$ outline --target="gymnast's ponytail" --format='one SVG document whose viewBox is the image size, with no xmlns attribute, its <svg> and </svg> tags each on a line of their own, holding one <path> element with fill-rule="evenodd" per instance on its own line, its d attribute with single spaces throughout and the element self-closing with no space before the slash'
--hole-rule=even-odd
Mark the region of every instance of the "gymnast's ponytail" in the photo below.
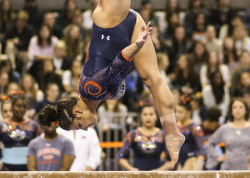
<svg viewBox="0 0 250 178">
<path fill-rule="evenodd" d="M 46 105 L 40 112 L 38 118 L 40 123 L 43 125 L 49 126 L 54 122 L 59 124 L 59 126 L 65 130 L 69 130 L 71 125 L 75 119 L 77 115 L 73 114 L 73 110 L 78 101 L 79 100 L 75 97 L 67 97 L 63 99 L 62 99 L 58 102 L 56 106 Z"/>
</svg>

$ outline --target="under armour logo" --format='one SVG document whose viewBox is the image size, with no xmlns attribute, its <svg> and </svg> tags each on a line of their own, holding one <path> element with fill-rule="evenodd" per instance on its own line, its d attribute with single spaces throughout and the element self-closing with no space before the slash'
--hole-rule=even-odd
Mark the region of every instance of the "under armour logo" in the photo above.
<svg viewBox="0 0 250 178">
<path fill-rule="evenodd" d="M 102 40 L 105 39 L 105 35 L 102 34 L 101 37 Z M 108 36 L 106 38 L 108 42 L 110 40 L 110 36 Z"/>
</svg>

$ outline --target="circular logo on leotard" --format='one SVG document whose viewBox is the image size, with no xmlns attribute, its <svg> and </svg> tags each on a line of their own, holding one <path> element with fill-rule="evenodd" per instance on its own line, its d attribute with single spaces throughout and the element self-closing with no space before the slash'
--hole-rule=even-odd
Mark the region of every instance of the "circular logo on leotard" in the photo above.
<svg viewBox="0 0 250 178">
<path fill-rule="evenodd" d="M 91 94 L 89 95 L 95 96 L 100 94 L 102 90 L 102 87 L 100 85 L 93 81 L 91 81 L 87 82 L 84 86 L 84 90 L 86 94 Z M 93 94 L 90 90 L 90 87 L 94 87 L 97 88 L 98 91 L 94 93 Z"/>
</svg>

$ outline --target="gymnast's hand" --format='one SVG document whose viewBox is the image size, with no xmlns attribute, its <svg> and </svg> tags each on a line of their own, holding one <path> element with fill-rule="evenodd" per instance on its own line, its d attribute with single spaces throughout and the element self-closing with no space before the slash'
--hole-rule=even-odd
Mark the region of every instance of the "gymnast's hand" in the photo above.
<svg viewBox="0 0 250 178">
<path fill-rule="evenodd" d="M 151 34 L 152 28 L 151 26 L 150 28 L 151 22 L 150 22 L 145 26 L 146 25 L 142 25 L 141 29 L 141 33 L 140 31 L 137 41 L 136 39 L 136 44 L 138 47 L 142 47 L 144 44 L 146 40 L 148 35 Z"/>
</svg>

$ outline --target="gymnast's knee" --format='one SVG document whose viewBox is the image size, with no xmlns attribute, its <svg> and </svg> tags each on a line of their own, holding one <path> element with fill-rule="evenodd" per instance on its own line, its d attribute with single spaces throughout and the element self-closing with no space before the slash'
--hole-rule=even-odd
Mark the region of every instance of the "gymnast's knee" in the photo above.
<svg viewBox="0 0 250 178">
<path fill-rule="evenodd" d="M 152 89 L 158 87 L 165 82 L 161 75 L 160 75 L 156 73 L 149 75 L 145 77 L 142 77 L 142 80 L 145 85 L 150 89 Z"/>
</svg>

